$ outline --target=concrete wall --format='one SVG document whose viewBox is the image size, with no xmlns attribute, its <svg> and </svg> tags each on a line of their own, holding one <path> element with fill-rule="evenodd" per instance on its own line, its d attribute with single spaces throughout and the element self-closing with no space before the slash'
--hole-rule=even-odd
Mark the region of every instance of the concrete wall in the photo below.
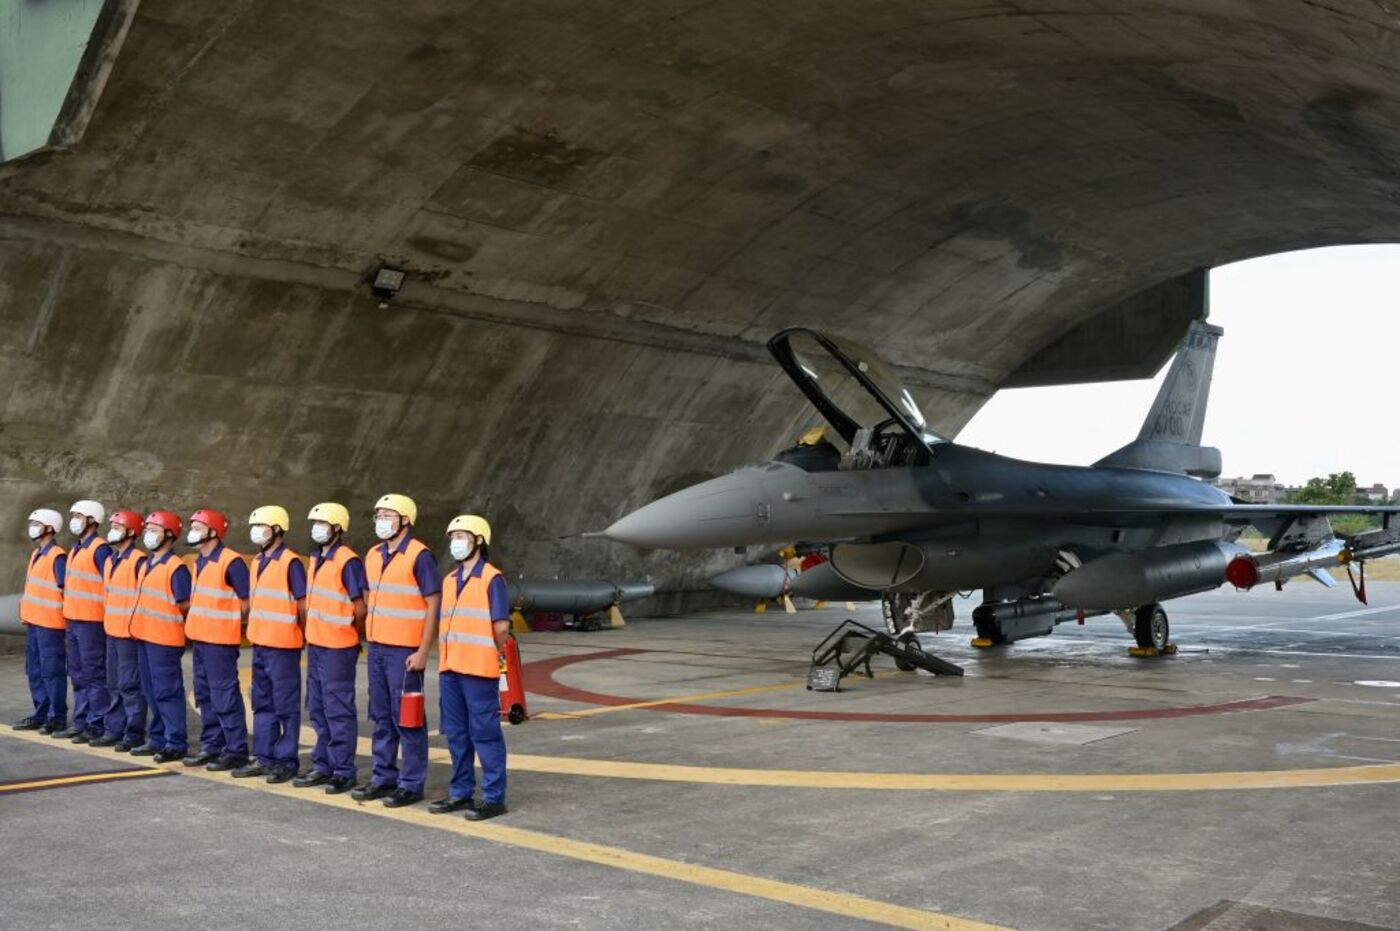
<svg viewBox="0 0 1400 931">
<path fill-rule="evenodd" d="M 496 558 L 513 571 L 536 575 L 598 573 L 621 580 L 653 572 L 670 583 L 705 569 L 694 557 L 638 559 L 634 552 L 602 541 L 558 540 L 561 535 L 602 528 L 630 507 L 788 445 L 811 422 L 796 390 L 757 354 L 730 358 L 719 345 L 682 348 L 487 319 L 511 311 L 506 301 L 476 313 L 395 304 L 383 310 L 365 287 L 319 286 L 265 276 L 267 267 L 251 261 L 224 272 L 136 255 L 114 238 L 102 249 L 89 240 L 0 238 L 0 527 L 0 591 L 15 591 L 24 573 L 23 515 L 36 506 L 66 507 L 80 496 L 135 509 L 217 507 L 232 514 L 236 546 L 246 548 L 246 515 L 258 504 L 283 504 L 298 522 L 292 543 L 306 546 L 305 512 L 318 500 L 342 500 L 353 509 L 355 544 L 368 545 L 370 506 L 384 491 L 406 491 L 421 505 L 420 531 L 436 545 L 449 517 L 466 510 L 488 514 L 497 528 Z M 947 419 L 968 405 L 958 394 L 925 390 L 935 412 Z"/>
</svg>

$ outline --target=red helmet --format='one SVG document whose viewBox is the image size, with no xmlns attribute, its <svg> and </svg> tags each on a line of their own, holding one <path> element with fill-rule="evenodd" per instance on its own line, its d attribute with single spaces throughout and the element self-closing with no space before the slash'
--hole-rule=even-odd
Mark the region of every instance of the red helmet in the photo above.
<svg viewBox="0 0 1400 931">
<path fill-rule="evenodd" d="M 109 518 L 109 523 L 119 525 L 135 533 L 140 533 L 144 524 L 140 513 L 130 510 L 120 509 L 114 511 Z"/>
<path fill-rule="evenodd" d="M 222 540 L 226 537 L 228 526 L 228 521 L 225 515 L 212 509 L 199 509 L 192 514 L 190 518 L 191 522 L 198 521 L 203 523 L 211 529 L 216 537 Z"/>
<path fill-rule="evenodd" d="M 152 524 L 160 527 L 174 535 L 178 536 L 182 528 L 181 519 L 174 513 L 162 510 L 150 512 L 145 519 L 145 524 Z"/>
</svg>

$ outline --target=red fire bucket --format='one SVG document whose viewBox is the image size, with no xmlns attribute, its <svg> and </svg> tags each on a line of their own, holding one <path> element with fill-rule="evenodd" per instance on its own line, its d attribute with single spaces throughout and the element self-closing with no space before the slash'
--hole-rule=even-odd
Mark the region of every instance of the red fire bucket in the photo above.
<svg viewBox="0 0 1400 931">
<path fill-rule="evenodd" d="M 425 707 L 423 689 L 423 673 L 408 673 L 404 677 L 399 706 L 398 725 L 402 728 L 420 728 L 425 726 Z M 411 677 L 416 675 L 416 685 L 410 682 Z"/>
</svg>

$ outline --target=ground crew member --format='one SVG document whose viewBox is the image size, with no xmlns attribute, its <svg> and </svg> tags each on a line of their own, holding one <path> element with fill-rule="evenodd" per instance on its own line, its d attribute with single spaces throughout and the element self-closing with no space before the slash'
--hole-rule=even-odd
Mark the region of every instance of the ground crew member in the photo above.
<svg viewBox="0 0 1400 931">
<path fill-rule="evenodd" d="M 386 807 L 403 807 L 422 800 L 427 771 L 428 739 L 426 727 L 404 728 L 398 725 L 397 710 L 406 672 L 424 671 L 436 633 L 441 587 L 436 561 L 429 548 L 411 536 L 417 513 L 416 503 L 402 494 L 387 494 L 380 498 L 374 510 L 375 534 L 382 542 L 371 549 L 365 559 L 369 590 L 365 637 L 369 643 L 368 665 L 370 716 L 374 722 L 372 781 L 351 793 L 359 802 L 383 797 Z M 402 770 L 397 766 L 400 743 L 403 749 Z"/>
<path fill-rule="evenodd" d="M 104 506 L 92 500 L 80 500 L 70 508 L 69 531 L 79 539 L 68 554 L 63 595 L 68 669 L 74 693 L 71 727 L 52 736 L 71 738 L 74 743 L 86 743 L 103 737 L 105 715 L 109 702 L 106 683 L 106 648 L 104 626 L 103 570 L 111 554 L 110 545 L 97 533 L 107 517 Z"/>
<path fill-rule="evenodd" d="M 449 546 L 456 565 L 443 582 L 439 647 L 440 728 L 447 740 L 452 760 L 452 777 L 448 796 L 430 805 L 433 814 L 464 810 L 467 820 L 482 820 L 506 813 L 506 749 L 500 721 L 499 679 L 503 652 L 509 634 L 511 605 L 504 576 L 488 561 L 491 530 L 486 519 L 473 515 L 460 515 L 448 525 Z M 482 764 L 482 803 L 473 800 L 475 756 Z"/>
<path fill-rule="evenodd" d="M 306 615 L 307 666 L 306 707 L 317 736 L 310 770 L 293 781 L 297 788 L 324 785 L 326 794 L 339 794 L 355 788 L 357 777 L 355 762 L 358 733 L 355 690 L 357 665 L 366 612 L 364 597 L 368 587 L 363 561 L 341 540 L 351 521 L 347 507 L 329 501 L 315 506 L 309 511 L 312 541 L 317 545 L 312 555 L 311 576 Z"/>
<path fill-rule="evenodd" d="M 200 751 L 183 759 L 186 766 L 204 766 L 211 771 L 231 771 L 249 764 L 247 723 L 238 675 L 239 650 L 249 611 L 249 569 L 242 556 L 224 545 L 229 521 L 221 512 L 202 508 L 191 515 L 187 543 L 198 548 L 194 585 L 185 630 L 193 650 L 194 696 L 202 719 Z"/>
<path fill-rule="evenodd" d="M 107 540 L 112 550 L 104 570 L 104 631 L 106 638 L 106 674 L 109 703 L 104 718 L 104 736 L 91 742 L 92 746 L 110 747 L 119 752 L 128 752 L 145 742 L 147 707 L 140 683 L 137 643 L 131 636 L 130 629 L 136 606 L 138 580 L 147 560 L 135 545 L 135 539 L 143 527 L 141 515 L 131 510 L 117 510 L 112 513 Z"/>
<path fill-rule="evenodd" d="M 190 570 L 174 555 L 173 546 L 182 529 L 181 519 L 173 512 L 158 510 L 146 516 L 142 541 L 149 555 L 138 581 L 137 603 L 129 631 L 137 641 L 139 678 L 152 716 L 146 743 L 130 751 L 135 756 L 152 756 L 156 762 L 168 762 L 184 758 L 188 748 L 185 709 L 185 692 L 181 662 L 187 641 L 184 626 L 192 589 Z"/>
<path fill-rule="evenodd" d="M 67 556 L 54 540 L 63 518 L 57 510 L 41 508 L 29 513 L 27 533 L 35 548 L 29 560 L 19 614 L 26 629 L 26 672 L 34 708 L 34 712 L 14 725 L 16 730 L 37 730 L 47 735 L 62 732 L 67 728 L 67 684 L 65 680 L 65 625 L 62 608 Z"/>
<path fill-rule="evenodd" d="M 285 535 L 290 523 L 288 512 L 278 505 L 255 508 L 249 519 L 251 541 L 261 549 L 255 558 L 247 635 L 254 648 L 252 691 L 254 761 L 231 772 L 235 778 L 266 776 L 266 783 L 283 783 L 295 777 L 299 768 L 298 744 L 301 721 L 301 679 L 300 666 L 306 616 L 306 568 L 304 560 L 285 545 Z"/>
</svg>

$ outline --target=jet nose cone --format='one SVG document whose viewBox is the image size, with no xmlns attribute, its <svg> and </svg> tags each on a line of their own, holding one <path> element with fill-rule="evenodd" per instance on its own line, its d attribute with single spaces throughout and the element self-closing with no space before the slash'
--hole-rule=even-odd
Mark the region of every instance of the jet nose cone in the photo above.
<svg viewBox="0 0 1400 931">
<path fill-rule="evenodd" d="M 647 505 L 623 517 L 602 532 L 607 539 L 639 547 L 673 549 L 739 546 L 763 541 L 761 531 L 768 523 L 768 510 L 759 478 L 752 470 L 745 469 L 688 488 Z"/>
</svg>

